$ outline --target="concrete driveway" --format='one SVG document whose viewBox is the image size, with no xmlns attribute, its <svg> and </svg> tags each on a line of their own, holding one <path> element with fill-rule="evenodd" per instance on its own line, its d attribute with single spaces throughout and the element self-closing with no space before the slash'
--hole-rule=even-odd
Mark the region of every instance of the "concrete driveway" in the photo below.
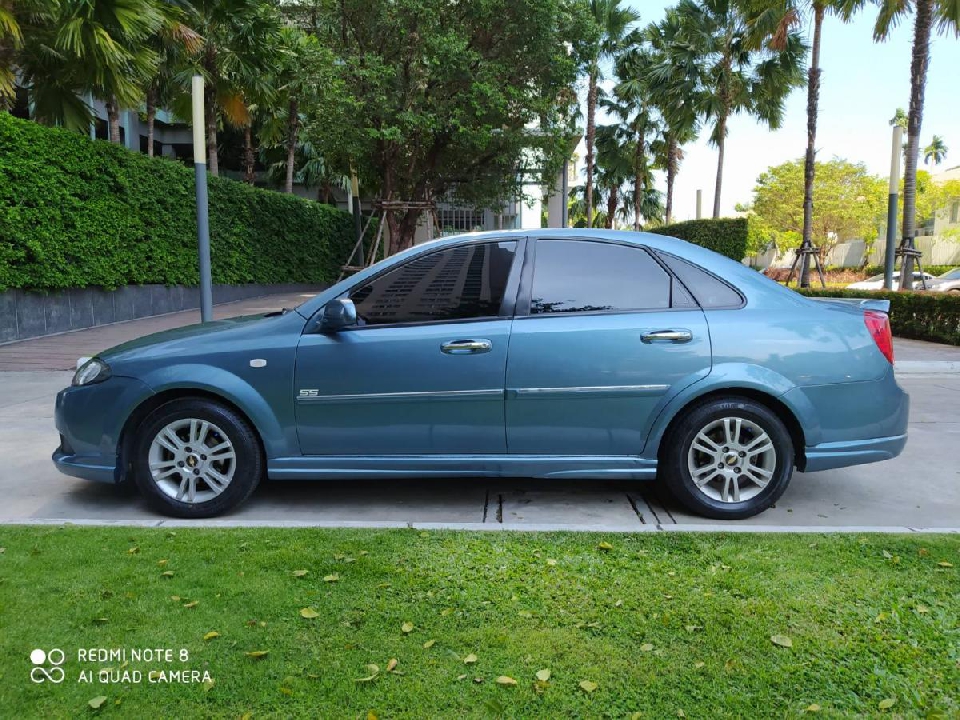
<svg viewBox="0 0 960 720">
<path fill-rule="evenodd" d="M 669 530 L 716 528 L 714 522 L 686 513 L 662 493 L 656 483 L 511 479 L 428 479 L 403 481 L 265 482 L 250 500 L 230 516 L 203 522 L 209 525 L 449 526 L 489 529 Z M 957 529 L 960 522 L 960 348 L 896 340 L 899 380 L 912 397 L 910 439 L 903 455 L 883 463 L 812 474 L 797 474 L 777 506 L 752 519 L 722 524 L 724 530 Z M 49 458 L 58 441 L 52 421 L 55 392 L 69 384 L 74 359 L 137 335 L 198 320 L 194 311 L 0 346 L 0 503 L 0 523 L 87 522 L 110 524 L 183 524 L 156 515 L 144 507 L 137 493 L 65 477 L 55 470 Z M 283 296 L 246 301 L 216 308 L 218 317 L 245 314 L 300 303 L 304 297 Z"/>
</svg>

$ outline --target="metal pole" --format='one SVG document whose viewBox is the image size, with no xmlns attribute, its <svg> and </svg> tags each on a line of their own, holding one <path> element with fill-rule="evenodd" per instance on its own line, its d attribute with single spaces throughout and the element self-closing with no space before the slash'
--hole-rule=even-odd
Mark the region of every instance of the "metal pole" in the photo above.
<svg viewBox="0 0 960 720">
<path fill-rule="evenodd" d="M 212 288 L 208 208 L 208 190 L 207 183 L 203 77 L 194 75 L 192 79 L 192 111 L 194 160 L 195 166 L 197 225 L 200 284 L 201 323 L 212 321 Z"/>
<path fill-rule="evenodd" d="M 702 190 L 697 188 L 696 193 L 696 218 L 697 220 L 701 219 L 702 215 Z"/>
<path fill-rule="evenodd" d="M 898 202 L 900 171 L 900 159 L 902 152 L 902 128 L 898 126 L 893 126 L 892 143 L 891 166 L 889 181 L 886 245 L 884 267 L 884 289 L 893 290 L 893 276 L 895 264 L 895 256 L 897 228 Z"/>
<path fill-rule="evenodd" d="M 351 214 L 353 214 L 355 230 L 355 234 L 358 239 L 362 236 L 361 223 L 361 208 L 359 192 L 359 182 L 356 174 L 351 168 L 350 189 Z"/>
</svg>

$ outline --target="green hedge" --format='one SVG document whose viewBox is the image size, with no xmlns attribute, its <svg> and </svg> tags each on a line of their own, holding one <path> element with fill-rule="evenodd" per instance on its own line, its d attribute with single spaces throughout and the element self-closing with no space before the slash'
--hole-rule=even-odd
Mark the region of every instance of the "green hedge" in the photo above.
<svg viewBox="0 0 960 720">
<path fill-rule="evenodd" d="M 890 316 L 893 334 L 902 337 L 960 345 L 960 296 L 952 293 L 867 291 L 836 289 L 803 289 L 798 291 L 807 296 L 823 297 L 885 299 L 891 302 Z"/>
<path fill-rule="evenodd" d="M 703 219 L 671 224 L 648 230 L 654 233 L 672 236 L 704 247 L 724 255 L 739 262 L 746 256 L 749 228 L 747 218 L 721 218 L 719 219 Z"/>
<path fill-rule="evenodd" d="M 925 272 L 935 276 L 943 274 L 957 267 L 954 265 L 924 265 L 923 268 Z M 884 266 L 880 265 L 873 265 L 864 268 L 864 273 L 869 276 L 879 275 L 884 273 Z M 845 268 L 849 270 L 853 270 L 856 268 Z M 900 269 L 898 264 L 896 270 Z"/>
<path fill-rule="evenodd" d="M 198 277 L 193 169 L 169 159 L 153 159 L 106 142 L 94 141 L 75 133 L 44 127 L 0 112 L 0 291 L 9 288 L 40 290 L 97 286 L 109 288 L 144 283 L 197 285 Z M 352 216 L 329 206 L 211 176 L 209 190 L 212 271 L 214 283 L 323 283 L 335 280 L 354 242 Z"/>
</svg>

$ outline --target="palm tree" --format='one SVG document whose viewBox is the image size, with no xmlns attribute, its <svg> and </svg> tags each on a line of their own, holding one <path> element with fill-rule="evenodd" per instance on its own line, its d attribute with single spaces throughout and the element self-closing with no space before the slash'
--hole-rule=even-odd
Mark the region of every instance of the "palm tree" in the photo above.
<svg viewBox="0 0 960 720">
<path fill-rule="evenodd" d="M 193 69 L 204 77 L 204 102 L 208 167 L 210 174 L 219 175 L 219 160 L 217 146 L 217 135 L 220 116 L 236 127 L 245 127 L 250 121 L 249 104 L 244 95 L 242 86 L 245 79 L 264 76 L 268 73 L 274 45 L 269 40 L 270 33 L 275 33 L 280 24 L 279 14 L 273 6 L 254 0 L 190 0 L 194 15 L 193 28 L 204 38 L 203 50 L 196 56 Z"/>
<path fill-rule="evenodd" d="M 186 88 L 182 70 L 188 59 L 196 56 L 203 47 L 203 39 L 190 25 L 191 19 L 191 7 L 172 3 L 160 3 L 161 24 L 147 42 L 158 56 L 158 63 L 155 71 L 146 88 L 145 101 L 147 132 L 147 153 L 151 158 L 154 154 L 154 140 L 155 121 L 158 107 L 170 106 L 179 95 L 185 94 Z"/>
<path fill-rule="evenodd" d="M 907 130 L 908 122 L 907 112 L 902 107 L 898 107 L 893 117 L 889 122 L 890 127 L 898 126 L 904 130 Z"/>
<path fill-rule="evenodd" d="M 32 42 L 22 47 L 19 64 L 23 79 L 30 89 L 34 117 L 42 122 L 64 125 L 76 129 L 86 129 L 91 121 L 91 111 L 78 96 L 89 93 L 104 100 L 106 106 L 110 141 L 120 143 L 119 115 L 121 109 L 138 106 L 148 79 L 157 67 L 157 55 L 145 42 L 160 26 L 162 17 L 154 0 L 61 0 L 54 21 L 38 28 Z"/>
<path fill-rule="evenodd" d="M 874 41 L 886 41 L 890 33 L 909 12 L 914 11 L 914 33 L 911 66 L 911 87 L 907 127 L 907 150 L 904 169 L 903 210 L 901 237 L 901 248 L 913 252 L 916 229 L 917 167 L 927 71 L 930 59 L 930 40 L 935 25 L 939 32 L 960 35 L 960 4 L 954 0 L 916 0 L 912 3 L 901 0 L 878 0 L 879 11 L 874 30 Z M 914 264 L 913 254 L 904 254 L 901 272 L 901 289 L 911 289 Z"/>
<path fill-rule="evenodd" d="M 656 145 L 659 165 L 666 171 L 667 188 L 664 212 L 667 225 L 672 221 L 674 187 L 680 164 L 684 156 L 683 145 L 695 141 L 699 132 L 698 109 L 703 106 L 702 90 L 699 86 L 699 57 L 694 48 L 684 40 L 682 18 L 675 8 L 670 8 L 661 22 L 650 24 L 643 33 L 649 46 L 650 60 L 648 65 L 640 71 L 644 73 L 645 91 L 650 102 L 658 111 L 663 121 L 662 142 Z"/>
<path fill-rule="evenodd" d="M 778 128 L 782 120 L 784 101 L 793 89 L 803 84 L 802 65 L 806 48 L 799 34 L 792 30 L 786 31 L 781 50 L 766 46 L 756 48 L 751 46 L 747 17 L 740 6 L 731 0 L 681 0 L 677 7 L 684 42 L 689 43 L 699 57 L 698 83 L 705 93 L 700 115 L 713 124 L 710 141 L 719 149 L 713 212 L 713 218 L 719 218 L 725 143 L 728 118 L 735 113 L 745 113 L 753 116 L 772 129 Z"/>
<path fill-rule="evenodd" d="M 598 126 L 596 136 L 596 165 L 594 172 L 599 191 L 606 199 L 605 221 L 602 226 L 611 229 L 622 197 L 624 186 L 632 175 L 632 166 L 633 154 L 631 144 L 623 142 L 622 132 L 623 128 L 617 124 Z"/>
<path fill-rule="evenodd" d="M 935 165 L 939 165 L 946 157 L 948 149 L 942 137 L 934 135 L 929 145 L 924 150 L 924 163 L 928 165 L 932 158 Z"/>
<path fill-rule="evenodd" d="M 811 58 L 807 74 L 807 143 L 805 155 L 803 217 L 801 248 L 812 249 L 813 195 L 820 78 L 820 53 L 823 21 L 826 15 L 834 15 L 846 23 L 863 4 L 863 0 L 781 0 L 774 4 L 763 2 L 751 6 L 748 13 L 752 44 L 755 48 L 765 44 L 773 50 L 781 51 L 786 49 L 790 31 L 812 17 L 813 25 Z M 803 254 L 800 276 L 800 287 L 809 287 L 809 254 Z"/>
<path fill-rule="evenodd" d="M 593 180 L 595 136 L 596 132 L 595 117 L 598 98 L 598 84 L 601 78 L 601 63 L 612 57 L 629 42 L 628 35 L 629 26 L 639 20 L 639 16 L 633 9 L 621 6 L 621 0 L 590 0 L 590 13 L 595 23 L 596 36 L 586 53 L 588 74 L 586 149 L 586 214 L 588 227 L 592 224 L 593 210 Z"/>
<path fill-rule="evenodd" d="M 32 39 L 32 31 L 51 22 L 56 15 L 58 8 L 58 0 L 0 0 L 0 110 L 9 109 L 15 96 L 16 69 L 18 64 L 18 55 L 25 42 Z"/>
</svg>

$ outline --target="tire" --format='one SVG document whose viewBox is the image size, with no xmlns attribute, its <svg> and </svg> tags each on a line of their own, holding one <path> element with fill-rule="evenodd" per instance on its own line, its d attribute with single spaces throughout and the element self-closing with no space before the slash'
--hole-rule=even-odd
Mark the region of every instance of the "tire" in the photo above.
<svg viewBox="0 0 960 720">
<path fill-rule="evenodd" d="M 185 398 L 169 402 L 154 410 L 139 426 L 134 442 L 134 478 L 142 494 L 152 508 L 164 514 L 181 518 L 207 518 L 231 510 L 247 499 L 259 483 L 264 471 L 264 460 L 259 437 L 249 423 L 234 410 L 211 400 L 199 398 Z"/>
<path fill-rule="evenodd" d="M 676 422 L 665 439 L 666 446 L 661 453 L 661 478 L 676 499 L 694 513 L 714 519 L 741 519 L 756 515 L 773 505 L 786 489 L 794 470 L 794 445 L 788 430 L 778 416 L 765 405 L 744 397 L 731 396 L 710 399 L 687 410 Z"/>
</svg>

